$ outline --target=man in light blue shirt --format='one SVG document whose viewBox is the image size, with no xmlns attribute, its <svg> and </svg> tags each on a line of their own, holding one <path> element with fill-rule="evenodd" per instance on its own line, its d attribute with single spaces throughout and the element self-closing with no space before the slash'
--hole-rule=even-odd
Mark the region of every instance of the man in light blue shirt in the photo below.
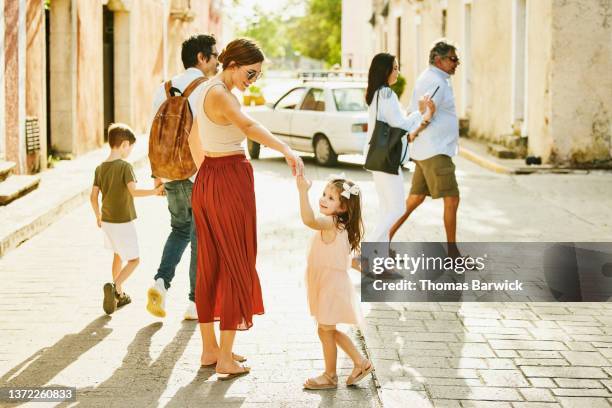
<svg viewBox="0 0 612 408">
<path fill-rule="evenodd" d="M 411 158 L 416 164 L 416 169 L 412 179 L 412 185 L 406 205 L 406 211 L 390 231 L 391 237 L 415 209 L 425 200 L 426 196 L 430 196 L 434 199 L 442 197 L 444 201 L 444 223 L 448 242 L 453 244 L 456 240 L 456 215 L 459 202 L 459 193 L 452 156 L 457 155 L 459 130 L 454 97 L 449 77 L 454 74 L 459 63 L 459 59 L 456 54 L 456 47 L 442 38 L 435 43 L 430 51 L 429 60 L 430 66 L 420 75 L 416 82 L 409 111 L 417 110 L 419 100 L 426 94 L 433 96 L 436 107 L 436 113 L 426 128 L 413 138 L 410 151 Z"/>
</svg>

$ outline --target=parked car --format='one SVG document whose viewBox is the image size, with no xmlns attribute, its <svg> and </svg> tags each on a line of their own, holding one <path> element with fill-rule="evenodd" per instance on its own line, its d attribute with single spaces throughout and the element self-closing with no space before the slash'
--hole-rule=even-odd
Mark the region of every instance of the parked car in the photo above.
<svg viewBox="0 0 612 408">
<path fill-rule="evenodd" d="M 292 149 L 303 152 L 314 153 L 317 162 L 322 165 L 329 166 L 336 164 L 340 154 L 362 154 L 366 140 L 368 114 L 365 99 L 366 84 L 362 82 L 337 82 L 305 82 L 287 92 L 274 103 L 246 109 L 248 113 L 273 133 L 290 145 Z M 251 159 L 259 158 L 260 147 L 258 143 L 248 140 L 247 145 Z"/>
</svg>

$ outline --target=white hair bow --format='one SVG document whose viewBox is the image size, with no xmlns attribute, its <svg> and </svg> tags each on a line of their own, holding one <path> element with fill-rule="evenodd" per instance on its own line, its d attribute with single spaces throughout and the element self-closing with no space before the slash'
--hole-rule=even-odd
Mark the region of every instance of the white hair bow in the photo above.
<svg viewBox="0 0 612 408">
<path fill-rule="evenodd" d="M 350 199 L 351 194 L 355 195 L 359 195 L 360 191 L 359 187 L 355 184 L 351 187 L 347 182 L 343 183 L 343 187 L 344 191 L 340 194 L 343 196 L 347 199 Z"/>
</svg>

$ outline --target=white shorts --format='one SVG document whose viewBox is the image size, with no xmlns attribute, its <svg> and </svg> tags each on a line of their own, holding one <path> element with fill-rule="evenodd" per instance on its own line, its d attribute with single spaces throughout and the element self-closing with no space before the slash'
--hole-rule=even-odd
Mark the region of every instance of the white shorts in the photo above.
<svg viewBox="0 0 612 408">
<path fill-rule="evenodd" d="M 101 222 L 104 233 L 105 248 L 109 249 L 118 255 L 123 261 L 127 261 L 139 258 L 139 251 L 137 235 L 134 221 L 132 221 L 125 223 L 113 223 Z"/>
</svg>

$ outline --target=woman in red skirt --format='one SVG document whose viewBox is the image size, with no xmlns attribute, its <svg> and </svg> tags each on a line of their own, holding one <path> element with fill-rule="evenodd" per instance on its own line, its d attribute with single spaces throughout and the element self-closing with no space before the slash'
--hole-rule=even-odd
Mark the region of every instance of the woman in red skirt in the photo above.
<svg viewBox="0 0 612 408">
<path fill-rule="evenodd" d="M 229 43 L 218 59 L 223 65 L 223 70 L 207 82 L 202 92 L 200 109 L 195 113 L 196 118 L 189 140 L 193 156 L 199 168 L 192 195 L 192 205 L 198 240 L 198 263 L 195 299 L 203 342 L 202 366 L 215 366 L 220 379 L 229 379 L 249 372 L 249 367 L 238 365 L 246 358 L 232 353 L 236 330 L 248 330 L 252 325 L 252 315 L 264 313 L 260 283 L 256 269 L 257 240 L 255 199 L 252 166 L 245 156 L 242 144 L 246 137 L 282 153 L 295 176 L 303 173 L 303 164 L 300 158 L 285 144 L 258 123 L 243 113 L 238 100 L 230 91 L 235 88 L 243 91 L 260 77 L 264 56 L 257 44 L 247 39 L 237 39 Z M 215 320 L 220 322 L 220 346 L 217 342 L 213 327 Z"/>
</svg>

